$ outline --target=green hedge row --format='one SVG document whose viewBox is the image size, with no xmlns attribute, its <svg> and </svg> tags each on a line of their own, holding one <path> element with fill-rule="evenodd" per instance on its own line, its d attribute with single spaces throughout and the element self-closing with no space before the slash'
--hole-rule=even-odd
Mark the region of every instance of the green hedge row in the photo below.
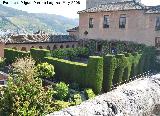
<svg viewBox="0 0 160 116">
<path fill-rule="evenodd" d="M 146 70 L 148 71 L 151 67 L 152 62 L 150 61 L 152 60 L 151 58 L 148 60 L 148 56 L 145 56 L 136 52 L 134 53 L 129 53 L 113 55 L 108 55 L 104 56 L 104 60 L 103 67 L 104 65 L 103 82 L 103 90 L 106 92 L 111 90 L 112 86 L 116 86 L 127 81 L 133 77 L 139 74 L 145 73 L 146 69 L 145 67 L 150 67 Z M 148 61 L 148 63 L 146 62 Z"/>
<path fill-rule="evenodd" d="M 52 57 L 56 58 L 65 59 L 70 59 L 70 60 L 77 57 L 88 57 L 89 56 L 89 52 L 87 48 L 78 47 L 76 48 L 70 48 L 58 49 L 51 52 L 52 56 Z"/>
<path fill-rule="evenodd" d="M 89 63 L 87 64 L 80 63 L 68 61 L 69 60 L 57 59 L 59 58 L 46 57 L 44 60 L 44 62 L 47 62 L 53 65 L 54 65 L 55 69 L 55 78 L 56 78 L 61 81 L 72 83 L 76 83 L 80 84 L 81 87 L 88 88 L 92 88 L 93 90 L 96 94 L 100 93 L 102 88 L 103 74 L 103 58 L 101 57 L 97 57 L 91 56 L 89 59 Z"/>
<path fill-rule="evenodd" d="M 17 60 L 17 58 L 22 58 L 31 56 L 30 55 L 30 53 L 28 52 L 20 51 L 8 48 L 5 48 L 4 51 L 4 56 L 6 64 L 11 64 Z"/>
<path fill-rule="evenodd" d="M 33 59 L 38 63 L 42 62 L 45 56 L 46 57 L 50 57 L 51 55 L 50 51 L 45 49 L 41 49 L 31 48 L 30 53 Z"/>
</svg>

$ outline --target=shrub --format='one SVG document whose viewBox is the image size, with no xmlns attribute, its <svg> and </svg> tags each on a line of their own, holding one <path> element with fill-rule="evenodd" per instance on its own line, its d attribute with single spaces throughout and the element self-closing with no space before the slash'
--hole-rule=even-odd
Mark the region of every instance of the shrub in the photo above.
<svg viewBox="0 0 160 116">
<path fill-rule="evenodd" d="M 0 70 L 2 70 L 5 66 L 5 59 L 0 57 Z"/>
<path fill-rule="evenodd" d="M 53 77 L 55 73 L 54 70 L 54 66 L 50 64 L 46 63 L 40 63 L 42 64 L 38 64 L 37 67 L 38 74 L 40 78 L 49 78 Z"/>
<path fill-rule="evenodd" d="M 28 52 L 20 51 L 8 48 L 5 48 L 4 51 L 4 56 L 6 60 L 7 65 L 8 64 L 11 64 L 16 61 L 16 60 L 20 58 L 29 57 L 30 55 L 30 53 Z"/>
<path fill-rule="evenodd" d="M 77 57 L 87 57 L 89 54 L 89 52 L 87 48 L 77 47 L 79 48 L 68 48 L 60 49 L 52 51 L 52 57 L 63 59 L 70 59 L 71 60 Z"/>
<path fill-rule="evenodd" d="M 103 75 L 103 59 L 102 57 L 94 56 L 90 56 L 90 57 L 87 67 L 87 74 L 86 83 L 88 87 L 92 88 L 95 93 L 95 94 L 99 94 L 100 93 L 102 89 Z"/>
<path fill-rule="evenodd" d="M 71 104 L 68 102 L 57 100 L 55 102 L 54 100 L 51 104 L 52 111 L 57 111 L 61 110 L 70 106 Z"/>
<path fill-rule="evenodd" d="M 4 116 L 15 115 L 13 116 L 28 115 L 37 115 L 41 116 L 46 114 L 49 112 L 50 102 L 52 98 L 52 93 L 53 95 L 52 89 L 48 88 L 49 89 L 45 89 L 42 87 L 42 83 L 40 79 L 38 78 L 36 78 L 36 74 L 35 63 L 33 60 L 29 59 L 20 59 L 15 63 L 13 64 L 14 68 L 13 71 L 15 71 L 16 75 L 13 76 L 8 79 L 7 86 L 1 91 L 4 91 L 4 95 L 3 93 L 1 100 L 0 98 L 0 115 Z"/>
<path fill-rule="evenodd" d="M 117 64 L 114 75 L 113 79 L 113 83 L 114 85 L 117 84 L 119 85 L 122 81 L 124 70 L 127 65 L 127 60 L 124 54 L 118 54 L 117 56 L 116 54 Z"/>
<path fill-rule="evenodd" d="M 41 49 L 31 48 L 30 52 L 32 57 L 37 63 L 41 63 L 45 57 L 50 57 L 51 55 L 50 51 L 45 49 Z"/>
<path fill-rule="evenodd" d="M 54 97 L 58 100 L 62 100 L 66 99 L 67 96 L 69 92 L 69 88 L 67 87 L 70 86 L 62 82 L 58 83 L 57 83 L 54 89 L 55 93 L 54 92 Z"/>
<path fill-rule="evenodd" d="M 85 89 L 84 93 L 85 91 L 85 95 L 87 99 L 91 99 L 95 97 L 95 95 L 93 91 L 91 90 L 93 89 Z"/>
<path fill-rule="evenodd" d="M 71 97 L 73 106 L 74 105 L 78 105 L 82 103 L 82 99 L 80 94 L 79 93 L 75 93 L 77 94 L 73 94 Z"/>
<path fill-rule="evenodd" d="M 106 92 L 110 91 L 112 86 L 112 82 L 115 71 L 116 65 L 116 59 L 114 55 L 107 55 L 105 56 L 104 57 L 104 65 L 103 63 L 104 67 L 103 82 L 103 90 Z"/>
</svg>

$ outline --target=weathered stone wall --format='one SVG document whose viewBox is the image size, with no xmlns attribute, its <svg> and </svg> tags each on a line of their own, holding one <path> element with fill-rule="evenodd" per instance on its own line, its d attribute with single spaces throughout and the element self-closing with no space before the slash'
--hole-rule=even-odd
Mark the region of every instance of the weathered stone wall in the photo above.
<svg viewBox="0 0 160 116">
<path fill-rule="evenodd" d="M 160 16 L 160 14 L 145 14 L 145 11 L 141 10 L 130 10 L 126 11 L 114 11 L 106 12 L 86 13 L 81 13 L 79 17 L 79 38 L 82 39 L 94 39 L 113 40 L 117 40 L 132 41 L 149 45 L 155 45 L 155 39 L 156 37 L 160 37 L 160 31 L 155 31 L 156 19 L 156 17 Z M 126 16 L 126 28 L 124 29 L 120 29 L 119 26 L 119 19 L 122 14 L 125 14 Z M 109 17 L 109 28 L 103 28 L 103 25 L 104 15 L 108 15 Z M 89 28 L 89 18 L 93 18 L 94 19 L 93 24 L 93 28 Z M 86 30 L 88 33 L 86 36 L 84 33 Z"/>
<path fill-rule="evenodd" d="M 0 57 L 4 57 L 4 50 L 5 44 L 2 42 L 0 42 Z"/>
<path fill-rule="evenodd" d="M 95 99 L 87 101 L 78 106 L 71 107 L 58 112 L 52 113 L 54 114 L 50 114 L 47 116 L 92 116 L 96 115 L 109 116 L 150 116 L 154 114 L 154 116 L 160 116 L 160 74 L 153 76 L 150 78 L 144 78 L 136 80 L 128 84 L 123 85 L 119 87 L 111 92 L 96 97 Z"/>
</svg>

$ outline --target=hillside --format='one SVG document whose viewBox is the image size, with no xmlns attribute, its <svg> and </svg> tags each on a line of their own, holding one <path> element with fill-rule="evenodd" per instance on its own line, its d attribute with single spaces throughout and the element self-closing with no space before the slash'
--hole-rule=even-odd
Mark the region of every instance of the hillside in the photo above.
<svg viewBox="0 0 160 116">
<path fill-rule="evenodd" d="M 71 19 L 58 15 L 50 14 L 32 13 L 28 13 L 24 11 L 18 10 L 8 7 L 4 6 L 0 4 L 0 30 L 4 31 L 8 30 L 8 31 L 12 32 L 27 33 L 31 33 L 35 32 L 39 30 L 44 30 L 45 32 L 62 34 L 66 34 L 66 30 L 70 28 L 72 28 L 78 25 L 78 19 Z"/>
</svg>

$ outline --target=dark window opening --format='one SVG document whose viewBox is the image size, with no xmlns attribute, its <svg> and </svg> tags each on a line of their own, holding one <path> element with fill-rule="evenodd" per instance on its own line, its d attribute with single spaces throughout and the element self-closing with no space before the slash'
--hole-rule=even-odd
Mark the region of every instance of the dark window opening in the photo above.
<svg viewBox="0 0 160 116">
<path fill-rule="evenodd" d="M 22 47 L 21 51 L 27 51 L 26 48 L 27 47 Z"/>
<path fill-rule="evenodd" d="M 50 48 L 51 47 L 47 46 L 47 50 L 50 50 Z"/>
<path fill-rule="evenodd" d="M 98 45 L 97 48 L 97 52 L 101 52 L 102 50 L 102 45 Z"/>
<path fill-rule="evenodd" d="M 57 49 L 57 46 L 55 44 L 53 47 L 53 50 Z"/>
<path fill-rule="evenodd" d="M 125 28 L 126 26 L 126 16 L 125 15 L 121 15 L 119 21 L 119 28 Z"/>
<path fill-rule="evenodd" d="M 43 47 L 41 46 L 39 46 L 39 49 L 43 49 Z"/>
<path fill-rule="evenodd" d="M 103 28 L 109 28 L 109 17 L 110 16 L 106 15 L 105 14 L 103 24 Z"/>
<path fill-rule="evenodd" d="M 63 48 L 63 45 L 61 45 L 60 48 Z"/>
<path fill-rule="evenodd" d="M 89 28 L 93 28 L 93 18 L 89 18 Z"/>
<path fill-rule="evenodd" d="M 156 20 L 156 25 L 155 29 L 156 31 L 160 30 L 160 17 L 157 17 Z"/>
<path fill-rule="evenodd" d="M 66 48 L 69 48 L 69 45 L 66 45 Z"/>
</svg>

